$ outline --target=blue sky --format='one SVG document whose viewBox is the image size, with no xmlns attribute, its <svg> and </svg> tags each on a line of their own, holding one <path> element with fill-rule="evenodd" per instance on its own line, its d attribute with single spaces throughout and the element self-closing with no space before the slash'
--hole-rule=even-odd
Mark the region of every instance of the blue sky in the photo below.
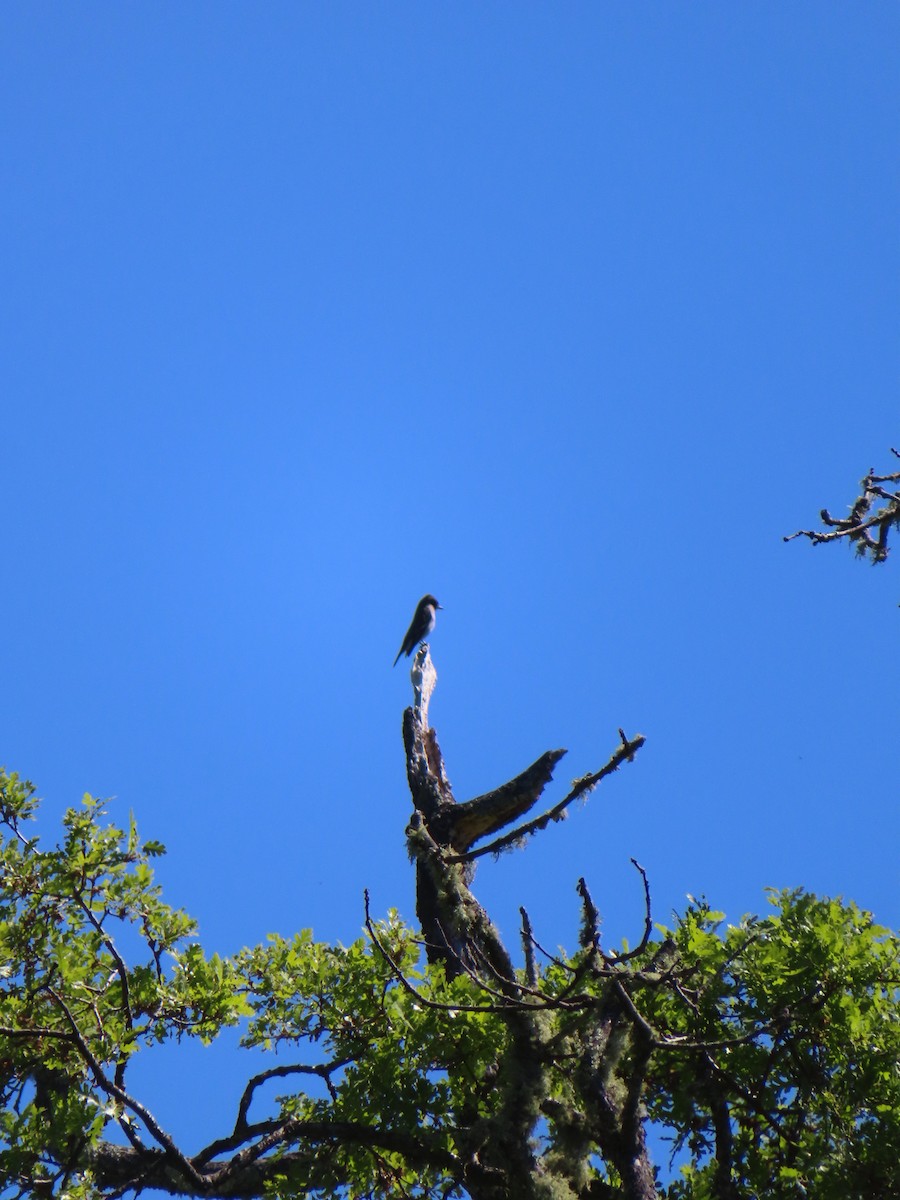
<svg viewBox="0 0 900 1200">
<path fill-rule="evenodd" d="M 349 942 L 361 931 L 364 886 L 377 912 L 415 913 L 403 832 L 409 812 L 400 729 L 409 675 L 390 666 L 419 595 L 432 590 L 445 607 L 431 644 L 440 679 L 431 710 L 458 800 L 489 790 L 555 746 L 569 747 L 548 800 L 609 757 L 620 727 L 648 736 L 638 760 L 522 852 L 480 864 L 474 890 L 511 939 L 524 903 L 544 944 L 575 944 L 578 876 L 587 876 L 612 941 L 640 935 L 643 897 L 629 857 L 648 868 L 657 921 L 701 893 L 733 919 L 762 908 L 769 885 L 846 895 L 900 926 L 897 667 L 900 576 L 781 536 L 851 502 L 868 467 L 889 469 L 898 431 L 900 10 L 893 4 L 712 4 L 687 5 L 5 4 L 0 12 L 2 315 L 5 691 L 1 761 L 32 779 L 46 800 L 45 837 L 83 792 L 115 797 L 113 813 L 169 847 L 158 871 L 168 898 L 199 918 L 203 944 L 222 953 L 309 925 L 321 939 Z M 196 1128 L 147 1067 L 163 1122 L 190 1140 L 222 1131 L 215 1110 Z"/>
</svg>

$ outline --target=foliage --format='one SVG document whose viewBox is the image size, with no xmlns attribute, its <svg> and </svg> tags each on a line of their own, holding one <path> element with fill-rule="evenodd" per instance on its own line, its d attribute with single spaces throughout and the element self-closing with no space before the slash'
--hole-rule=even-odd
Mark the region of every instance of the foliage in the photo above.
<svg viewBox="0 0 900 1200">
<path fill-rule="evenodd" d="M 661 1060 L 647 1093 L 650 1116 L 675 1131 L 677 1148 L 688 1148 L 692 1164 L 667 1194 L 674 1198 L 715 1196 L 723 1159 L 722 1131 L 741 1195 L 831 1198 L 900 1194 L 900 1171 L 891 1147 L 900 1144 L 900 941 L 853 904 L 797 892 L 771 893 L 772 914 L 721 930 L 721 917 L 701 906 L 689 912 L 672 933 L 681 961 L 692 964 L 675 993 L 658 991 L 648 1018 L 664 1028 L 679 1029 L 702 1048 Z"/>
<path fill-rule="evenodd" d="M 135 1194 L 146 1186 L 196 1196 L 533 1196 L 590 1198 L 637 1195 L 615 1154 L 630 1103 L 639 1127 L 670 1138 L 678 1167 L 656 1188 L 672 1200 L 749 1196 L 831 1198 L 900 1194 L 896 1147 L 900 1142 L 900 941 L 852 904 L 797 892 L 773 894 L 768 914 L 732 925 L 698 902 L 670 929 L 659 928 L 633 952 L 601 950 L 587 890 L 581 948 L 572 956 L 539 957 L 533 938 L 515 997 L 496 980 L 468 971 L 449 981 L 442 967 L 424 966 L 417 937 L 393 913 L 348 947 L 318 945 L 308 934 L 272 939 L 229 960 L 203 955 L 191 918 L 163 903 L 149 863 L 163 848 L 107 823 L 102 804 L 90 797 L 65 815 L 62 842 L 45 851 L 33 835 L 34 792 L 14 775 L 0 775 L 2 986 L 0 990 L 0 1181 L 4 1195 L 88 1198 Z M 246 1046 L 281 1051 L 276 1065 L 248 1080 L 231 1130 L 196 1154 L 177 1146 L 129 1088 L 129 1061 L 166 1039 L 211 1039 L 238 1023 Z M 530 1183 L 511 1184 L 524 1153 Z M 508 1177 L 494 1165 L 497 1152 L 509 1163 Z"/>
</svg>

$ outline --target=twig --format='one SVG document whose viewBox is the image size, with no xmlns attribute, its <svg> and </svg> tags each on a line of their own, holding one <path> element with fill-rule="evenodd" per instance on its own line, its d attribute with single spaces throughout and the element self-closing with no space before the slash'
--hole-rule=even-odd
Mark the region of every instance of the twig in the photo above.
<svg viewBox="0 0 900 1200">
<path fill-rule="evenodd" d="M 376 933 L 370 915 L 368 889 L 364 889 L 365 926 L 376 948 L 390 968 L 395 979 L 416 1001 L 425 1007 L 442 1011 L 482 1012 L 498 1012 L 509 1006 L 450 1004 L 425 999 L 406 977 L 400 967 L 383 944 Z"/>
<path fill-rule="evenodd" d="M 534 935 L 529 927 L 529 937 L 535 948 L 550 962 L 559 968 L 570 973 L 574 973 L 575 969 L 558 957 L 549 952 Z"/>
<path fill-rule="evenodd" d="M 645 870 L 633 856 L 630 861 L 641 875 L 643 882 L 645 901 L 645 923 L 644 932 L 640 943 L 635 949 L 615 955 L 614 961 L 619 963 L 628 961 L 642 954 L 648 945 L 652 930 L 651 907 L 651 899 L 647 874 Z"/>
<path fill-rule="evenodd" d="M 75 891 L 75 900 L 99 935 L 114 961 L 118 971 L 120 981 L 122 1000 L 122 1011 L 126 1029 L 130 1031 L 133 1027 L 133 1015 L 131 1007 L 127 968 L 117 949 L 113 940 L 84 899 L 80 891 Z M 124 1058 L 117 1065 L 116 1083 L 120 1085 L 122 1081 L 119 1077 L 120 1070 L 124 1070 Z"/>
<path fill-rule="evenodd" d="M 823 510 L 823 519 L 826 524 L 838 526 L 833 532 L 826 532 L 811 530 L 799 530 L 790 535 L 784 535 L 782 541 L 787 542 L 804 535 L 815 545 L 832 541 L 849 535 L 853 537 L 862 537 L 866 530 L 880 523 L 885 519 L 883 515 L 877 514 L 862 523 L 851 523 L 847 521 L 840 521 L 830 518 L 827 514 L 827 510 Z"/>
<path fill-rule="evenodd" d="M 4 1026 L 0 1026 L 0 1035 L 11 1038 L 33 1039 L 46 1038 L 73 1042 L 77 1041 L 70 1030 L 70 1032 L 41 1027 L 33 1027 L 25 1029 Z"/>
</svg>

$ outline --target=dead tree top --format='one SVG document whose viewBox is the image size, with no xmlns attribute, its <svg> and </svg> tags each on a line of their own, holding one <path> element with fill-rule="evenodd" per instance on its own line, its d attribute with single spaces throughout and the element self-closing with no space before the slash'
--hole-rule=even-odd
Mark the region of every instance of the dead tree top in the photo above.
<svg viewBox="0 0 900 1200">
<path fill-rule="evenodd" d="M 471 961 L 473 922 L 481 927 L 486 918 L 469 890 L 476 858 L 498 853 L 525 840 L 554 821 L 563 820 L 571 803 L 588 794 L 603 778 L 631 760 L 644 743 L 643 734 L 629 738 L 619 729 L 620 743 L 604 766 L 574 782 L 565 797 L 538 816 L 503 833 L 499 832 L 530 811 L 541 796 L 565 750 L 548 750 L 512 780 L 468 801 L 456 803 L 435 732 L 428 724 L 428 705 L 438 678 L 426 643 L 417 650 L 411 671 L 415 703 L 403 715 L 403 736 L 414 814 L 407 831 L 410 854 L 417 866 L 417 910 L 431 960 L 443 960 L 450 970 Z"/>
</svg>

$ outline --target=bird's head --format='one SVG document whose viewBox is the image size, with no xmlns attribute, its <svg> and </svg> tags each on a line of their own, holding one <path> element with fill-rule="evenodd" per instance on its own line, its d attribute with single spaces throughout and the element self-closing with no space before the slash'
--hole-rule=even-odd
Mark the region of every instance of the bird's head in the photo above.
<svg viewBox="0 0 900 1200">
<path fill-rule="evenodd" d="M 429 606 L 437 610 L 442 609 L 442 607 L 433 595 L 427 594 L 420 603 L 421 607 Z"/>
</svg>

